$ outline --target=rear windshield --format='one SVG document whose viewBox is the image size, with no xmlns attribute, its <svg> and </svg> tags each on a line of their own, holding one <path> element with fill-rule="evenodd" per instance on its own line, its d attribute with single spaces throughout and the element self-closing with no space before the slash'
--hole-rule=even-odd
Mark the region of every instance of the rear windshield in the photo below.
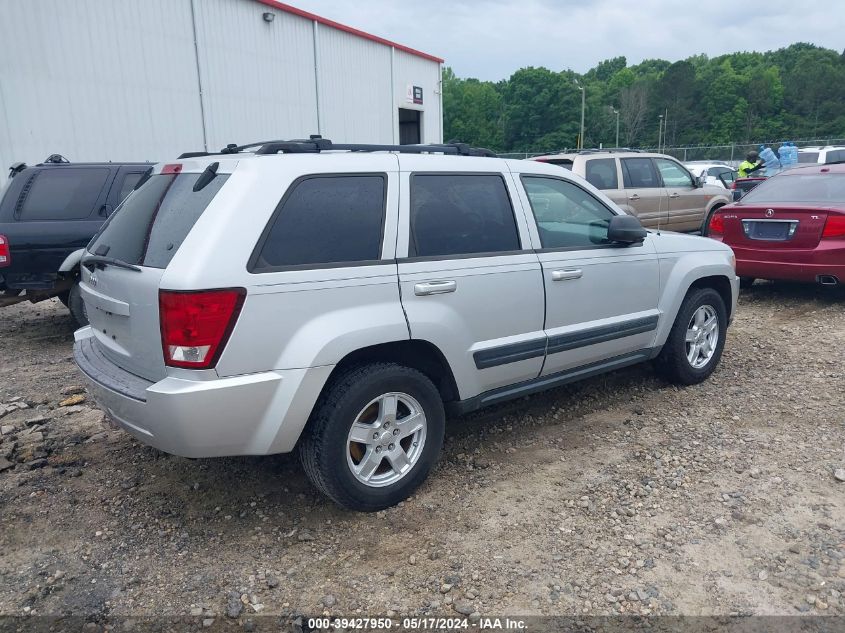
<svg viewBox="0 0 845 633">
<path fill-rule="evenodd" d="M 743 199 L 743 203 L 764 203 L 768 204 L 783 203 L 806 203 L 811 204 L 818 203 L 825 205 L 845 203 L 845 174 L 815 174 L 797 175 L 793 173 L 768 179 L 748 193 Z"/>
<path fill-rule="evenodd" d="M 112 257 L 130 263 L 156 268 L 166 268 L 181 244 L 211 201 L 228 179 L 228 175 L 219 175 L 197 192 L 192 191 L 200 173 L 152 175 L 142 186 L 130 194 L 111 216 L 88 246 L 88 250 L 94 254 Z"/>
<path fill-rule="evenodd" d="M 818 163 L 819 152 L 798 152 L 798 163 Z"/>
<path fill-rule="evenodd" d="M 541 159 L 540 162 L 544 162 L 550 164 L 556 165 L 564 168 L 568 170 L 572 170 L 573 161 L 569 159 Z"/>
</svg>

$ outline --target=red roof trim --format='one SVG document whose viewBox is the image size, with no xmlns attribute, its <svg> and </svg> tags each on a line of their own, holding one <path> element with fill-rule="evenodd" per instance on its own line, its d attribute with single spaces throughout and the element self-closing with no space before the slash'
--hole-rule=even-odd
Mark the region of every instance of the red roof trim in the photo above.
<svg viewBox="0 0 845 633">
<path fill-rule="evenodd" d="M 274 0 L 255 0 L 258 2 L 267 6 L 340 30 L 362 38 L 382 44 L 422 58 L 442 64 L 444 59 L 431 55 L 397 43 L 339 23 L 317 15 Z"/>
</svg>

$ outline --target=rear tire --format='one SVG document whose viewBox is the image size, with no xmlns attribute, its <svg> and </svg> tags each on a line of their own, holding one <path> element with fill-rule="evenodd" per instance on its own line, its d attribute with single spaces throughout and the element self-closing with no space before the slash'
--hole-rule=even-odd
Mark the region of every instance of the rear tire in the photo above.
<svg viewBox="0 0 845 633">
<path fill-rule="evenodd" d="M 751 277 L 740 277 L 740 289 L 746 289 L 751 288 L 755 281 L 755 278 Z"/>
<path fill-rule="evenodd" d="M 343 507 L 353 510 L 372 512 L 392 506 L 409 497 L 427 477 L 441 451 L 445 427 L 444 407 L 438 390 L 426 376 L 416 370 L 393 363 L 375 363 L 351 368 L 337 377 L 321 396 L 300 441 L 299 453 L 306 474 L 317 489 Z"/>
<path fill-rule="evenodd" d="M 89 323 L 85 306 L 79 286 L 79 282 L 75 282 L 68 292 L 67 306 L 70 312 L 72 317 L 80 327 L 87 326 Z"/>
<path fill-rule="evenodd" d="M 690 291 L 682 304 L 666 342 L 655 362 L 658 373 L 668 381 L 675 384 L 690 385 L 700 383 L 712 374 L 719 362 L 723 351 L 727 326 L 727 313 L 723 300 L 717 291 L 711 288 L 697 288 Z"/>
</svg>

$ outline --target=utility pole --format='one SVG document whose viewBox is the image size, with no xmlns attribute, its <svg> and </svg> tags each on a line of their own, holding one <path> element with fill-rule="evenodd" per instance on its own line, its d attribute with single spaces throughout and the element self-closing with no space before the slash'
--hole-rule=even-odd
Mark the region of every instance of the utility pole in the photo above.
<svg viewBox="0 0 845 633">
<path fill-rule="evenodd" d="M 664 115 L 660 113 L 659 118 L 658 136 L 657 145 L 657 149 L 658 153 L 661 153 L 661 146 L 663 127 Z"/>
<path fill-rule="evenodd" d="M 620 111 L 616 109 L 611 106 L 611 111 L 615 114 L 616 118 L 616 134 L 615 147 L 618 148 L 619 146 L 619 133 Z"/>
<path fill-rule="evenodd" d="M 583 149 L 585 128 L 585 87 L 580 84 L 576 78 L 574 82 L 581 92 L 581 121 L 580 126 L 579 145 L 579 149 Z"/>
</svg>

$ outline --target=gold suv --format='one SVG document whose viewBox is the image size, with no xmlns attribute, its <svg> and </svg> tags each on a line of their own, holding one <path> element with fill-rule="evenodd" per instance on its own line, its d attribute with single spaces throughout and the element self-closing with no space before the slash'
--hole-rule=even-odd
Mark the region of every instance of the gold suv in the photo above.
<svg viewBox="0 0 845 633">
<path fill-rule="evenodd" d="M 629 150 L 584 150 L 579 152 L 539 156 L 530 160 L 559 165 L 584 178 L 630 214 L 638 216 L 643 226 L 682 232 L 703 230 L 712 212 L 731 201 L 724 187 L 706 184 L 703 179 L 695 178 L 680 162 L 667 155 Z"/>
</svg>

